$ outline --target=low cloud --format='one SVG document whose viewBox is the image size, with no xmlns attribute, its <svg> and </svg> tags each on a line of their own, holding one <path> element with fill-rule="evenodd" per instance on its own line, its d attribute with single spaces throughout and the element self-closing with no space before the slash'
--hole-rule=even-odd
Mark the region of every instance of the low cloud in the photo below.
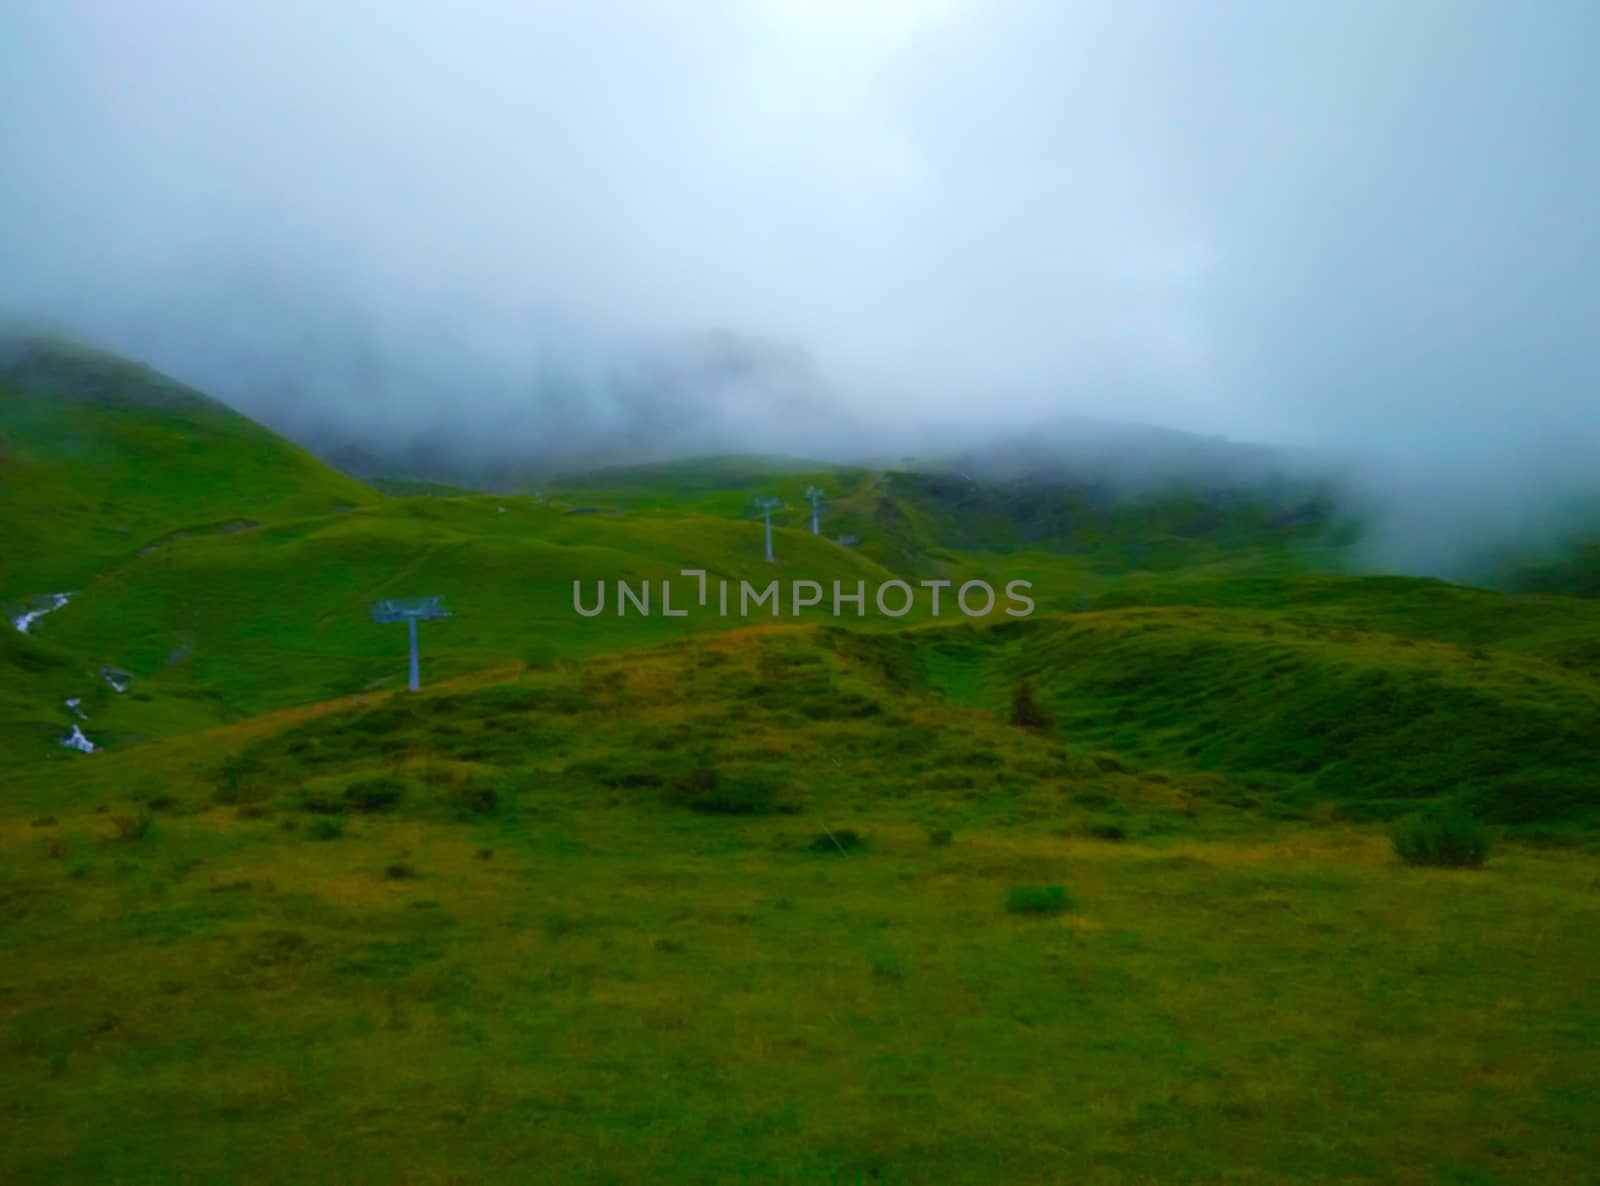
<svg viewBox="0 0 1600 1186">
<path fill-rule="evenodd" d="M 1322 450 L 1351 460 L 1386 523 L 1374 553 L 1388 567 L 1446 572 L 1494 535 L 1552 529 L 1595 472 L 1600 169 L 1592 144 L 1600 8 L 1574 0 L 1525 4 L 1068 4 L 1058 0 L 527 4 L 129 5 L 23 0 L 0 11 L 0 307 L 55 319 L 168 370 L 276 426 L 336 447 L 395 452 L 446 442 L 461 461 L 771 445 L 819 451 L 918 443 L 941 422 L 1002 435 L 1069 413 Z"/>
</svg>

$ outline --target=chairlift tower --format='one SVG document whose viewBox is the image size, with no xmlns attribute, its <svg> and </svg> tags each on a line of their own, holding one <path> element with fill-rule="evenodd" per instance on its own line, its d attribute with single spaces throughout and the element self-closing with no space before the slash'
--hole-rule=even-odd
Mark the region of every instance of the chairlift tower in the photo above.
<svg viewBox="0 0 1600 1186">
<path fill-rule="evenodd" d="M 820 534 L 819 527 L 819 507 L 824 498 L 824 490 L 811 484 L 804 493 L 804 498 L 811 504 L 811 528 L 814 535 Z"/>
<path fill-rule="evenodd" d="M 756 498 L 755 503 L 756 507 L 762 512 L 765 523 L 765 558 L 770 563 L 775 562 L 773 544 L 771 514 L 773 510 L 781 505 L 779 498 L 767 496 Z"/>
<path fill-rule="evenodd" d="M 423 597 L 419 598 L 391 599 L 378 602 L 371 610 L 372 621 L 380 624 L 404 621 L 408 623 L 409 637 L 409 691 L 419 691 L 420 676 L 417 623 L 421 620 L 444 618 L 451 616 L 441 605 L 442 597 Z"/>
</svg>

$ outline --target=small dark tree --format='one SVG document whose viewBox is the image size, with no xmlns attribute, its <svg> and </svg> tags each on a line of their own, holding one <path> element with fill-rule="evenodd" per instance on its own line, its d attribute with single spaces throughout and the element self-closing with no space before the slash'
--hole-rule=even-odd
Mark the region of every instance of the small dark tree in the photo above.
<svg viewBox="0 0 1600 1186">
<path fill-rule="evenodd" d="M 1049 716 L 1038 702 L 1029 681 L 1023 681 L 1014 688 L 1012 696 L 1012 705 L 1011 720 L 1016 727 L 1027 729 L 1047 729 L 1051 723 Z"/>
</svg>

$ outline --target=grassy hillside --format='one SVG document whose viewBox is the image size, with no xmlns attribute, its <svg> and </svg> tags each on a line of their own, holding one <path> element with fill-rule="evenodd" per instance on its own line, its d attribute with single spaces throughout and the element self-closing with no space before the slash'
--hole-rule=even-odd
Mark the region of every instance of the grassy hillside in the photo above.
<svg viewBox="0 0 1600 1186">
<path fill-rule="evenodd" d="M 1329 806 L 1346 818 L 1388 819 L 1414 811 L 1424 802 L 1450 801 L 1487 820 L 1552 828 L 1600 823 L 1600 782 L 1593 777 L 1593 739 L 1600 734 L 1600 679 L 1536 656 L 1472 648 L 1377 632 L 1304 627 L 1237 610 L 1153 609 L 1087 613 L 1068 621 L 1041 619 L 995 629 L 989 638 L 935 647 L 935 668 L 956 693 L 999 710 L 1018 682 L 1030 680 L 1063 737 L 1115 752 L 1133 764 L 1225 776 L 1217 793 L 1282 813 Z"/>
<path fill-rule="evenodd" d="M 903 641 L 832 630 L 765 628 L 523 673 L 486 673 L 417 696 L 371 695 L 85 762 L 70 782 L 14 781 L 0 801 L 0 925 L 9 958 L 0 989 L 0 1088 L 10 1100 L 0 1166 L 12 1180 L 462 1181 L 1289 1182 L 1580 1181 L 1598 1150 L 1587 1117 L 1600 1093 L 1588 970 L 1600 953 L 1592 859 L 1512 848 L 1479 874 L 1404 869 L 1368 830 L 1273 820 L 1205 794 L 1206 779 L 1134 774 L 1100 754 L 930 696 Z M 1061 885 L 1069 905 L 1055 916 L 1007 912 L 1019 887 Z"/>
<path fill-rule="evenodd" d="M 1596 794 L 1581 772 L 1594 713 L 1600 610 L 1565 598 L 1506 598 L 1435 582 L 1302 576 L 1320 558 L 1339 562 L 1325 509 L 1174 489 L 1134 501 L 1093 487 L 982 485 L 959 475 L 873 473 L 751 456 L 618 469 L 568 478 L 534 496 L 366 496 L 361 507 L 319 505 L 345 482 L 256 426 L 198 395 L 103 356 L 43 353 L 12 370 L 33 393 L 15 408 L 88 409 L 77 446 L 58 418 L 31 425 L 43 453 L 101 456 L 100 477 L 152 467 L 143 514 L 181 514 L 173 492 L 210 479 L 194 458 L 261 447 L 264 470 L 293 462 L 264 521 L 240 531 L 182 525 L 92 575 L 69 604 L 35 623 L 33 638 L 75 663 L 73 683 L 104 698 L 103 666 L 134 674 L 142 696 L 165 707 L 126 725 L 128 696 L 91 738 L 114 747 L 295 704 L 396 686 L 404 676 L 405 630 L 371 623 L 366 612 L 379 597 L 442 594 L 455 616 L 423 627 L 424 674 L 432 682 L 504 665 L 582 658 L 743 625 L 736 599 L 729 618 L 689 604 L 696 587 L 683 568 L 707 569 L 711 583 L 810 580 L 871 588 L 890 578 L 1031 582 L 1036 617 L 971 640 L 914 646 L 931 687 L 998 713 L 1018 681 L 1033 680 L 1066 733 L 1143 767 L 1187 769 L 1237 781 L 1243 797 L 1287 812 L 1335 805 L 1347 815 L 1389 817 L 1422 800 L 1456 800 L 1497 821 L 1558 826 L 1589 819 Z M 30 675 L 16 683 L 17 758 L 51 756 L 68 721 L 55 686 Z M 794 510 L 777 533 L 779 564 L 767 565 L 749 501 L 757 490 L 782 496 Z M 800 492 L 813 483 L 830 491 L 822 538 L 806 531 Z M 615 581 L 655 589 L 654 614 L 617 614 Z M 925 593 L 905 619 L 858 618 L 871 631 L 932 624 Z M 203 450 L 168 419 L 177 412 L 222 433 Z M 594 619 L 573 611 L 574 581 L 589 599 L 603 582 L 611 601 Z M 687 617 L 662 616 L 658 590 L 670 579 Z M 299 492 L 287 475 L 305 465 L 314 494 Z M 960 619 L 946 590 L 944 620 Z"/>
<path fill-rule="evenodd" d="M 1101 578 L 1208 568 L 1244 572 L 1337 571 L 1345 567 L 1350 530 L 1316 491 L 1293 489 L 1271 496 L 1258 491 L 1220 491 L 1180 485 L 1121 491 L 1106 482 L 1038 481 L 976 481 L 960 472 L 871 471 L 749 456 L 616 468 L 554 479 L 540 488 L 545 496 L 626 509 L 661 509 L 734 518 L 751 516 L 754 496 L 769 493 L 787 504 L 776 521 L 807 528 L 810 510 L 801 495 L 810 484 L 827 492 L 821 523 L 824 535 L 853 537 L 860 552 L 898 572 L 927 576 L 946 576 L 973 554 L 1041 559 L 1062 569 Z"/>
<path fill-rule="evenodd" d="M 75 723 L 95 745 L 129 746 L 221 723 L 227 716 L 223 703 L 209 690 L 135 680 L 118 693 L 97 666 L 75 653 L 6 627 L 0 628 L 0 770 L 18 767 L 38 769 L 40 760 L 80 757 L 59 747 Z M 58 774 L 83 768 L 59 766 Z"/>
<path fill-rule="evenodd" d="M 101 571 L 178 532 L 227 532 L 262 522 L 331 512 L 378 501 L 377 493 L 321 464 L 301 449 L 215 401 L 145 367 L 82 345 L 51 338 L 0 339 L 0 541 L 0 607 L 39 594 L 77 589 Z"/>
<path fill-rule="evenodd" d="M 1273 578 L 1217 578 L 1200 574 L 1171 579 L 1132 576 L 1089 600 L 1087 607 L 1099 609 L 1150 605 L 1214 607 L 1249 611 L 1295 625 L 1350 631 L 1374 631 L 1406 637 L 1454 643 L 1472 649 L 1490 648 L 1539 657 L 1558 665 L 1593 674 L 1600 671 L 1600 602 L 1558 595 L 1513 595 L 1453 585 L 1437 580 L 1389 576 L 1340 579 L 1304 574 L 1288 574 Z"/>
<path fill-rule="evenodd" d="M 1320 506 L 1189 488 L 1123 498 L 1086 484 L 1005 482 L 738 457 L 574 475 L 519 496 L 356 484 L 211 401 L 120 360 L 55 348 L 11 362 L 0 398 L 1 598 L 75 590 L 68 603 L 0 641 L 0 1182 L 823 1182 L 1498 1183 L 1584 1180 L 1599 1153 L 1592 970 L 1599 956 L 1600 604 L 1566 596 L 1512 596 L 1429 581 L 1341 575 L 1347 540 Z M 683 568 L 718 582 L 943 580 L 1033 581 L 1031 618 L 932 616 L 925 593 L 905 618 L 716 614 Z M 1477 871 L 1408 868 L 1393 855 L 1387 822 L 1447 805 L 1489 824 L 1493 857 Z M 404 693 L 406 630 L 367 617 L 380 597 L 442 594 L 454 616 L 422 626 L 423 692 Z M 765 562 L 754 494 L 783 497 L 775 565 Z M 652 614 L 617 613 L 616 581 L 652 584 Z M 828 489 L 823 536 L 809 534 L 801 492 Z M 76 698 L 96 753 L 61 748 Z M 573 582 L 608 588 L 602 614 L 574 611 Z M 660 582 L 671 580 L 681 619 L 660 614 Z"/>
<path fill-rule="evenodd" d="M 0 628 L 0 767 L 22 752 L 40 753 L 67 734 L 75 717 L 64 703 L 70 698 L 86 698 L 98 712 L 111 692 L 108 684 L 95 678 L 68 652 L 46 645 L 7 626 Z"/>
<path fill-rule="evenodd" d="M 1505 564 L 1500 576 L 1505 586 L 1519 591 L 1564 593 L 1600 599 L 1600 538 L 1591 537 L 1569 540 L 1562 547 L 1548 549 L 1545 555 Z"/>
<path fill-rule="evenodd" d="M 406 630 L 369 621 L 372 603 L 391 596 L 442 595 L 453 617 L 422 627 L 423 656 L 430 681 L 505 663 L 590 654 L 740 624 L 694 604 L 699 582 L 679 575 L 684 568 L 706 569 L 709 582 L 748 580 L 759 586 L 796 577 L 874 587 L 889 575 L 851 551 L 801 533 L 783 533 L 783 563 L 766 565 L 759 527 L 722 520 L 579 516 L 522 501 L 429 498 L 331 518 L 287 523 L 237 535 L 189 538 L 104 575 L 40 627 L 41 636 L 141 676 L 211 690 L 239 714 L 390 684 L 405 677 Z M 652 614 L 617 614 L 616 581 L 652 585 Z M 573 581 L 581 581 L 585 604 L 594 606 L 598 581 L 607 585 L 605 613 L 585 619 L 573 610 Z M 671 579 L 677 610 L 694 610 L 682 618 L 661 615 L 660 587 Z"/>
</svg>

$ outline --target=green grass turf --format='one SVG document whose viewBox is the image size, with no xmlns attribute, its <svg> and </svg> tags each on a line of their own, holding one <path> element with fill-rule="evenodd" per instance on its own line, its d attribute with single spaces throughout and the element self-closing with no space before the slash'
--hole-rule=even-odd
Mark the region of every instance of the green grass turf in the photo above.
<svg viewBox="0 0 1600 1186">
<path fill-rule="evenodd" d="M 687 642 L 631 656 L 280 715 L 82 764 L 75 780 L 7 785 L 0 815 L 0 928 L 9 958 L 0 982 L 0 1095 L 8 1100 L 0 1174 L 18 1181 L 788 1181 L 1421 1182 L 1582 1180 L 1595 1154 L 1592 980 L 1600 915 L 1592 857 L 1509 844 L 1473 874 L 1405 868 L 1369 829 L 1282 821 L 1187 793 L 1182 775 L 1136 775 L 1061 743 L 918 693 L 899 665 L 853 637 L 771 629 Z M 705 763 L 729 786 L 775 781 L 782 811 L 734 816 L 693 811 L 673 788 Z M 1012 915 L 1012 887 L 1060 884 L 1073 905 L 1059 917 Z M 340 806 L 343 788 L 378 776 L 402 787 L 398 801 L 368 813 Z M 846 854 L 817 849 L 814 837 L 852 829 L 867 840 Z M 142 836 L 115 838 L 141 802 L 156 806 Z M 1113 819 L 1128 839 L 1095 839 Z"/>
</svg>

